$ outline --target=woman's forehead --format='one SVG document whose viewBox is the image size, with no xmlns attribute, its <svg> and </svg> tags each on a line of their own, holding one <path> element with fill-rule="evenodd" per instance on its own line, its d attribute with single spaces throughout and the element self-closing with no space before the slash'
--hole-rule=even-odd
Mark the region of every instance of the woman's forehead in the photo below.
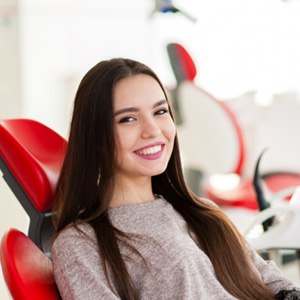
<svg viewBox="0 0 300 300">
<path fill-rule="evenodd" d="M 122 79 L 116 84 L 114 92 L 114 107 L 117 109 L 122 109 L 123 105 L 124 107 L 131 106 L 152 105 L 158 101 L 162 100 L 166 98 L 163 90 L 160 85 L 156 79 L 149 75 L 143 74 L 138 74 Z"/>
</svg>

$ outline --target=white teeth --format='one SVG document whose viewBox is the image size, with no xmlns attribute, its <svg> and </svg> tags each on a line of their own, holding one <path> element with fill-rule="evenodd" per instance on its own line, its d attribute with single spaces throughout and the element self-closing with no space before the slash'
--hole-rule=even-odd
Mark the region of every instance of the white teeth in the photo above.
<svg viewBox="0 0 300 300">
<path fill-rule="evenodd" d="M 144 155 L 148 155 L 156 153 L 160 151 L 161 151 L 162 146 L 160 145 L 158 145 L 156 146 L 144 149 L 138 152 L 140 154 Z"/>
</svg>

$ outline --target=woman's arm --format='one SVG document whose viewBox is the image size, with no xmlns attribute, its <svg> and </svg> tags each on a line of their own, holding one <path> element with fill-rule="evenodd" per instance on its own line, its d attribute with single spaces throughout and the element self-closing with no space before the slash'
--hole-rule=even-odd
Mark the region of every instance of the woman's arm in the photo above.
<svg viewBox="0 0 300 300">
<path fill-rule="evenodd" d="M 300 291 L 295 289 L 291 290 L 283 290 L 276 294 L 276 299 L 279 300 L 299 300 L 300 298 Z"/>
<path fill-rule="evenodd" d="M 300 295 L 299 291 L 293 282 L 283 275 L 283 274 L 275 264 L 273 261 L 267 261 L 262 258 L 252 247 L 248 245 L 248 251 L 251 258 L 262 279 L 267 286 L 273 291 L 273 293 L 277 295 L 277 299 L 300 299 Z M 288 298 L 288 293 L 292 294 L 298 293 L 298 298 Z"/>
</svg>

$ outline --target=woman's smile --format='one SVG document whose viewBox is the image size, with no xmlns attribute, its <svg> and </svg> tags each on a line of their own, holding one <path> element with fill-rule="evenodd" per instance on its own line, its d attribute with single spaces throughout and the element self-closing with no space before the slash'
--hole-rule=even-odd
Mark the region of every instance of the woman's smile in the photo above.
<svg viewBox="0 0 300 300">
<path fill-rule="evenodd" d="M 140 157 L 147 160 L 153 160 L 158 159 L 162 156 L 165 145 L 164 143 L 159 143 L 157 144 L 156 144 L 144 147 L 138 150 L 134 151 L 135 154 Z"/>
</svg>

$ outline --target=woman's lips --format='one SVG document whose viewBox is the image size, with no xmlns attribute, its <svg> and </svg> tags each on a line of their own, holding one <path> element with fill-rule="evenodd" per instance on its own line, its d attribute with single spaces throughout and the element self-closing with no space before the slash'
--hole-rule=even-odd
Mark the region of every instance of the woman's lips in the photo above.
<svg viewBox="0 0 300 300">
<path fill-rule="evenodd" d="M 135 154 L 143 159 L 152 160 L 160 158 L 163 152 L 165 145 L 163 144 L 155 144 L 157 145 L 148 146 L 138 150 L 134 151 Z"/>
</svg>

